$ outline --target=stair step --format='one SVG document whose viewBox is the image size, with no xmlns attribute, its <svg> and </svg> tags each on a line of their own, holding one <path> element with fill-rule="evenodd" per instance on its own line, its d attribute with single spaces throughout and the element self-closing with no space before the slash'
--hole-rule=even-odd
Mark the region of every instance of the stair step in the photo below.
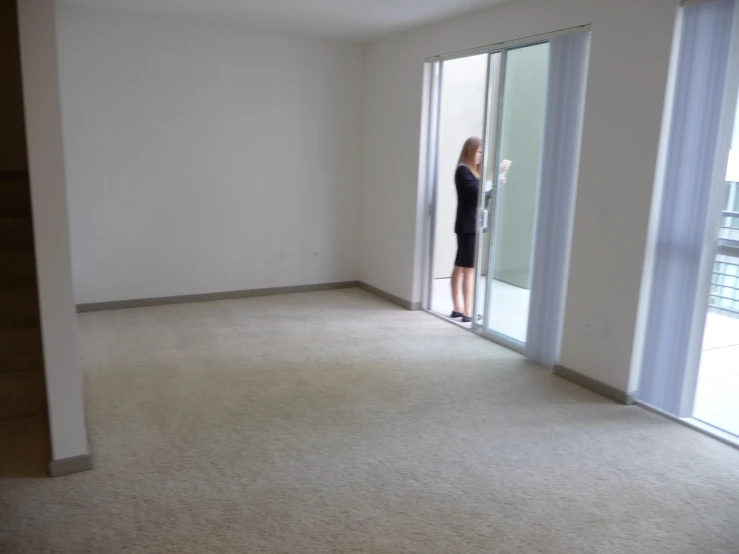
<svg viewBox="0 0 739 554">
<path fill-rule="evenodd" d="M 0 252 L 0 288 L 21 287 L 35 286 L 36 282 L 35 263 L 34 253 L 30 251 L 20 252 Z"/>
<path fill-rule="evenodd" d="M 43 414 L 46 409 L 46 395 L 43 370 L 38 369 L 0 373 L 0 420 L 7 420 L 34 416 Z"/>
<path fill-rule="evenodd" d="M 30 217 L 0 217 L 0 251 L 32 251 L 34 246 L 33 241 L 33 229 L 32 222 Z"/>
<path fill-rule="evenodd" d="M 25 327 L 21 328 L 10 328 L 0 329 L 0 373 L 6 372 L 33 369 L 43 367 L 43 354 L 40 330 L 38 327 Z"/>
<path fill-rule="evenodd" d="M 37 325 L 39 318 L 39 309 L 37 293 L 35 287 L 25 287 L 21 288 L 0 289 L 0 328 L 15 327 L 23 327 Z"/>
<path fill-rule="evenodd" d="M 31 200 L 29 182 L 24 179 L 0 179 L 0 216 L 31 216 Z"/>
</svg>

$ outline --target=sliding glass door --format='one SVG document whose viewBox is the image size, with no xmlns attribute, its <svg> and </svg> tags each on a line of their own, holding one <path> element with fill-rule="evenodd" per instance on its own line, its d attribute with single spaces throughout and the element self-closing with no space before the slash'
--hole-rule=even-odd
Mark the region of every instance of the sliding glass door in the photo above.
<svg viewBox="0 0 739 554">
<path fill-rule="evenodd" d="M 503 53 L 504 58 L 500 63 L 502 84 L 497 110 L 490 110 L 490 129 L 497 130 L 497 136 L 488 141 L 488 172 L 491 191 L 484 201 L 483 211 L 484 229 L 488 230 L 481 245 L 483 254 L 480 266 L 485 276 L 484 309 L 482 313 L 484 331 L 522 344 L 526 344 L 534 253 L 536 221 L 545 119 L 548 76 L 549 44 L 543 43 L 514 49 Z"/>
<path fill-rule="evenodd" d="M 739 86 L 739 13 L 733 0 L 714 0 L 688 5 L 682 8 L 668 121 L 669 132 L 664 138 L 664 166 L 661 170 L 659 201 L 650 265 L 651 279 L 645 295 L 649 300 L 643 343 L 639 389 L 640 402 L 736 443 L 739 436 L 739 197 L 739 111 L 737 105 Z"/>
<path fill-rule="evenodd" d="M 578 29 L 528 43 L 521 42 L 480 52 L 429 61 L 427 178 L 429 182 L 429 241 L 427 265 L 426 309 L 522 352 L 527 348 L 537 260 L 541 271 L 554 271 L 558 284 L 565 279 L 569 236 L 568 223 L 560 226 L 564 239 L 552 249 L 548 260 L 537 247 L 540 216 L 555 204 L 542 205 L 541 186 L 557 189 L 558 179 L 564 184 L 555 202 L 566 208 L 546 220 L 551 227 L 552 220 L 571 220 L 576 171 L 562 171 L 562 161 L 576 160 L 580 142 L 569 137 L 579 138 L 584 89 L 590 31 Z M 458 257 L 466 238 L 459 236 L 460 199 L 459 164 L 471 165 L 477 183 L 475 220 L 470 226 L 474 231 L 474 262 Z M 557 315 L 563 308 L 564 287 L 544 287 L 539 279 L 539 306 L 555 303 L 553 325 L 558 326 Z M 578 69 L 568 81 L 566 93 L 558 99 L 551 86 L 565 80 L 551 79 L 550 68 L 554 59 L 561 74 L 572 65 Z M 480 166 L 462 152 L 464 143 L 475 136 L 480 144 Z M 465 299 L 471 289 L 474 297 L 471 308 L 464 305 L 458 279 L 462 273 L 469 288 L 464 287 Z M 545 136 L 548 129 L 551 144 L 566 145 L 545 156 Z M 557 40 L 569 47 L 557 49 L 559 58 L 552 58 L 552 46 Z M 560 111 L 575 116 L 572 123 L 565 117 L 550 117 Z M 553 178 L 542 179 L 544 170 L 552 170 Z M 568 39 L 575 34 L 586 38 L 578 42 Z M 561 100 L 572 105 L 554 105 Z M 465 318 L 458 317 L 463 308 Z"/>
</svg>

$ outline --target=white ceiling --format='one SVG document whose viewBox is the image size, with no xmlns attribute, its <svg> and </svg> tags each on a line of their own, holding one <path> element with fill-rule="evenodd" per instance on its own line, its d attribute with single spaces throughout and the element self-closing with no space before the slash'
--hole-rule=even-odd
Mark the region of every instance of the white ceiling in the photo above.
<svg viewBox="0 0 739 554">
<path fill-rule="evenodd" d="M 236 20 L 254 26 L 277 28 L 311 34 L 364 41 L 368 41 L 383 35 L 439 21 L 501 3 L 508 0 L 61 0 L 62 4 L 113 9 L 149 13 L 176 14 Z"/>
</svg>

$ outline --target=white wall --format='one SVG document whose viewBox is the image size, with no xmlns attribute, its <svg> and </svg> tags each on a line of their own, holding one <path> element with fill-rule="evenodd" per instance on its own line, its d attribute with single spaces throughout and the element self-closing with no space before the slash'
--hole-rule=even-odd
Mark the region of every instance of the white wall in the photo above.
<svg viewBox="0 0 739 554">
<path fill-rule="evenodd" d="M 42 337 L 53 459 L 58 460 L 87 454 L 88 450 L 82 390 L 82 378 L 78 355 L 77 326 L 73 294 L 60 106 L 54 7 L 54 0 L 23 0 L 18 3 L 22 72 L 29 168 L 31 184 L 33 219 Z"/>
<path fill-rule="evenodd" d="M 354 280 L 359 278 L 359 200 L 364 49 L 352 43 L 247 30 L 241 27 L 173 17 L 144 16 L 60 6 L 59 33 L 62 106 L 68 181 L 76 303 L 86 303 Z"/>
<path fill-rule="evenodd" d="M 596 0 L 517 0 L 485 11 L 375 42 L 368 48 L 364 156 L 364 184 L 362 188 L 362 280 L 412 302 L 420 300 L 423 205 L 419 205 L 418 168 L 423 62 L 426 57 L 591 23 L 592 41 L 581 162 L 561 363 L 575 370 L 621 390 L 629 390 L 630 365 L 663 106 L 677 2 L 673 0 L 623 0 L 615 3 Z"/>
</svg>

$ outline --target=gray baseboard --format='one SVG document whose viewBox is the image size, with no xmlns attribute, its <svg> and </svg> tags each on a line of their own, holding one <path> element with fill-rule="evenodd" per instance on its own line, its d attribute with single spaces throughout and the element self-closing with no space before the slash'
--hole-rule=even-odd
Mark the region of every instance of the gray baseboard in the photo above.
<svg viewBox="0 0 739 554">
<path fill-rule="evenodd" d="M 52 460 L 49 465 L 49 473 L 51 477 L 57 477 L 69 475 L 80 472 L 88 471 L 93 469 L 92 458 L 90 454 L 86 454 L 78 456 L 56 460 Z"/>
<path fill-rule="evenodd" d="M 81 304 L 77 305 L 77 312 L 81 313 L 88 312 L 156 306 L 187 303 L 217 301 L 286 294 L 300 293 L 355 288 L 360 284 L 356 281 L 349 281 L 345 282 L 325 283 L 306 285 L 255 289 L 175 296 L 94 303 Z"/>
<path fill-rule="evenodd" d="M 358 287 L 368 292 L 411 311 L 416 311 L 421 309 L 421 302 L 413 302 L 384 291 L 366 283 L 360 281 L 358 283 Z"/>
<path fill-rule="evenodd" d="M 636 392 L 627 393 L 616 388 L 584 375 L 578 372 L 558 364 L 554 369 L 554 374 L 562 378 L 572 382 L 621 404 L 628 405 L 634 404 L 636 399 Z"/>
</svg>

